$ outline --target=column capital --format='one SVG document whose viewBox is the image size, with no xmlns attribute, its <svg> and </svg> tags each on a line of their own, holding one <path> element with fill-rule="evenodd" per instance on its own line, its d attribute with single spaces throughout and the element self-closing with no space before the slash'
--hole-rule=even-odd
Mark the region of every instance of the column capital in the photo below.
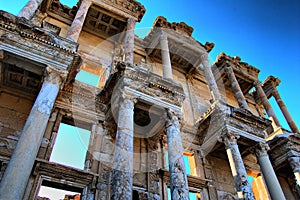
<svg viewBox="0 0 300 200">
<path fill-rule="evenodd" d="M 175 111 L 171 109 L 166 109 L 167 113 L 166 118 L 166 126 L 167 128 L 172 125 L 178 127 L 180 127 L 180 123 L 182 119 L 182 117 L 181 113 Z"/>
<path fill-rule="evenodd" d="M 226 129 L 227 130 L 223 130 L 220 136 L 219 135 L 218 141 L 223 142 L 225 144 L 226 148 L 228 148 L 233 145 L 237 145 L 237 138 L 238 140 L 240 136 L 238 134 L 231 131 L 229 131 Z"/>
<path fill-rule="evenodd" d="M 298 156 L 292 156 L 294 157 L 290 157 L 289 156 L 288 161 L 294 173 L 299 172 L 300 172 L 300 157 Z"/>
<path fill-rule="evenodd" d="M 128 18 L 127 21 L 127 31 L 133 31 L 136 23 L 136 20 L 132 18 Z"/>
<path fill-rule="evenodd" d="M 61 70 L 56 68 L 52 66 L 47 66 L 45 70 L 45 78 L 44 80 L 48 82 L 50 82 L 55 85 L 62 85 L 62 84 L 66 79 L 68 72 L 65 70 Z"/>
<path fill-rule="evenodd" d="M 259 80 L 255 80 L 253 83 L 255 87 L 261 86 L 261 82 Z"/>
<path fill-rule="evenodd" d="M 262 143 L 260 142 L 255 148 L 255 153 L 257 157 L 268 156 L 267 151 L 271 150 L 270 149 L 269 145 L 266 143 Z"/>
<path fill-rule="evenodd" d="M 137 98 L 136 95 L 132 94 L 134 93 L 128 92 L 122 92 L 121 96 L 123 104 L 122 102 L 122 104 L 125 108 L 132 109 L 134 108 L 134 104 L 137 102 Z"/>
<path fill-rule="evenodd" d="M 209 67 L 209 63 L 208 54 L 207 53 L 203 53 L 200 57 L 203 65 L 205 67 Z"/>
<path fill-rule="evenodd" d="M 167 34 L 165 34 L 165 33 L 161 31 L 160 36 L 160 40 L 168 40 Z"/>
</svg>

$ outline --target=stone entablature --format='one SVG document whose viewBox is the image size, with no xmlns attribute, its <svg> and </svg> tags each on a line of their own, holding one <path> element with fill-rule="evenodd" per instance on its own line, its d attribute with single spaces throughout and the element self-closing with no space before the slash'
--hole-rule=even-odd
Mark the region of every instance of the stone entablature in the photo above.
<svg viewBox="0 0 300 200">
<path fill-rule="evenodd" d="M 150 72 L 144 68 L 138 68 L 138 66 L 131 66 L 122 62 L 118 62 L 115 66 L 113 70 L 114 71 L 103 90 L 99 94 L 103 102 L 106 102 L 110 100 L 108 97 L 110 97 L 114 89 L 115 85 L 119 84 L 118 81 L 121 81 L 122 84 L 136 91 L 141 94 L 144 94 L 155 101 L 160 102 L 158 101 L 169 103 L 167 104 L 173 105 L 177 107 L 180 107 L 185 97 L 182 86 L 178 83 L 168 80 L 164 79 L 160 76 Z M 114 83 L 110 82 L 113 81 Z"/>
<path fill-rule="evenodd" d="M 13 53 L 17 54 L 20 56 L 37 61 L 46 65 L 55 66 L 61 69 L 65 70 L 69 68 L 73 61 L 77 48 L 77 43 L 72 42 L 66 39 L 52 34 L 46 30 L 34 25 L 29 21 L 23 18 L 18 18 L 6 12 L 2 11 L 0 13 L 0 39 L 2 42 L 0 49 Z"/>
<path fill-rule="evenodd" d="M 276 170 L 281 168 L 288 164 L 288 158 L 291 157 L 300 157 L 300 138 L 299 134 L 284 133 L 274 137 L 274 139 L 268 142 L 269 145 L 271 149 L 269 155 L 270 153 L 270 159 L 272 160 L 273 166 Z"/>
</svg>

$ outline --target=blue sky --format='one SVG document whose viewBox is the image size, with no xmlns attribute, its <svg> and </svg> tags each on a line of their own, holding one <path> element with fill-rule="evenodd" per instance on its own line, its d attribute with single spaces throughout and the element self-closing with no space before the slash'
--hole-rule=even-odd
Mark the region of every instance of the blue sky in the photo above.
<svg viewBox="0 0 300 200">
<path fill-rule="evenodd" d="M 171 22 L 178 22 L 183 21 L 194 28 L 193 37 L 204 44 L 207 41 L 215 43 L 215 47 L 210 54 L 210 59 L 214 61 L 217 56 L 220 52 L 224 52 L 228 55 L 241 57 L 243 61 L 247 62 L 261 70 L 259 78 L 262 82 L 269 74 L 279 78 L 282 82 L 278 88 L 282 97 L 297 125 L 300 126 L 300 105 L 299 107 L 300 95 L 299 91 L 300 83 L 300 51 L 298 47 L 300 46 L 300 0 L 262 0 L 258 1 L 248 0 L 199 0 L 195 1 L 185 0 L 150 0 L 140 0 L 147 10 L 142 21 L 136 25 L 136 29 L 151 27 L 156 17 L 160 15 L 164 16 Z M 0 2 L 0 9 L 6 10 L 15 14 L 26 4 L 27 0 L 12 0 Z M 273 106 L 284 128 L 288 127 L 275 101 L 271 100 Z M 60 0 L 67 5 L 72 5 L 77 0 Z"/>
</svg>

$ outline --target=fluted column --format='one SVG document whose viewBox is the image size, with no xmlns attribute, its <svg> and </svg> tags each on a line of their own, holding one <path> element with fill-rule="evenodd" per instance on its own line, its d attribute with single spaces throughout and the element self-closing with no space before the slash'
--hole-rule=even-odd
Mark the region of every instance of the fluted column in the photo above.
<svg viewBox="0 0 300 200">
<path fill-rule="evenodd" d="M 254 85 L 256 89 L 258 95 L 261 99 L 264 107 L 269 117 L 272 117 L 276 125 L 280 127 L 281 126 L 279 121 L 273 109 L 270 104 L 266 95 L 263 89 L 259 80 L 256 80 L 254 83 Z"/>
<path fill-rule="evenodd" d="M 33 17 L 36 11 L 42 2 L 44 0 L 29 0 L 25 6 L 24 6 L 20 12 L 19 11 L 18 17 L 23 17 L 29 20 Z"/>
<path fill-rule="evenodd" d="M 300 157 L 298 156 L 292 156 L 288 158 L 289 163 L 292 169 L 295 176 L 296 182 L 298 185 L 299 187 L 300 185 Z"/>
<path fill-rule="evenodd" d="M 202 54 L 201 57 L 202 62 L 204 70 L 206 80 L 208 84 L 209 88 L 212 92 L 213 98 L 215 100 L 221 100 L 221 95 L 219 90 L 214 76 L 210 64 L 209 66 L 209 62 L 208 55 L 206 54 Z"/>
<path fill-rule="evenodd" d="M 247 174 L 241 155 L 237 144 L 237 140 L 240 136 L 232 132 L 224 131 L 220 137 L 219 140 L 225 144 L 225 146 L 227 153 L 230 165 L 236 188 L 240 198 L 241 198 L 240 194 L 242 194 L 243 198 L 246 200 L 254 200 L 254 197 L 253 192 L 247 178 Z"/>
<path fill-rule="evenodd" d="M 240 87 L 235 75 L 231 66 L 227 66 L 226 69 L 229 80 L 231 84 L 232 89 L 239 105 L 241 109 L 242 108 L 248 110 L 249 110 L 249 108 L 243 93 Z"/>
<path fill-rule="evenodd" d="M 273 95 L 276 101 L 284 116 L 289 126 L 294 133 L 299 133 L 299 130 L 293 119 L 288 110 L 286 106 L 280 96 L 278 91 L 277 90 L 275 86 L 274 88 Z"/>
<path fill-rule="evenodd" d="M 117 127 L 116 140 L 115 150 L 114 154 L 112 180 L 111 195 L 111 199 L 113 200 L 128 199 L 132 199 L 133 170 L 133 145 L 134 123 L 134 118 L 133 120 L 134 113 L 133 108 L 134 110 L 134 105 L 136 101 L 132 94 L 123 93 L 121 101 L 119 106 Z"/>
<path fill-rule="evenodd" d="M 256 148 L 256 155 L 258 159 L 259 164 L 261 168 L 262 173 L 266 183 L 269 193 L 272 199 L 273 200 L 285 200 L 285 197 L 281 187 L 278 180 L 271 163 L 268 155 L 267 152 L 270 148 L 269 147 L 266 143 L 259 143 L 259 144 Z"/>
<path fill-rule="evenodd" d="M 162 33 L 160 36 L 161 55 L 162 59 L 163 77 L 163 78 L 167 79 L 171 79 L 172 81 L 172 67 L 171 63 L 169 50 L 168 41 L 166 34 Z"/>
<path fill-rule="evenodd" d="M 39 149 L 41 144 L 52 109 L 60 88 L 62 82 L 62 78 L 60 73 L 56 69 L 51 67 L 47 67 L 47 75 L 40 91 L 31 110 L 21 134 L 16 147 L 13 153 L 7 168 L 1 181 L 0 186 L 0 199 L 23 199 L 23 197 L 27 184 L 32 169 Z"/>
<path fill-rule="evenodd" d="M 185 167 L 183 155 L 183 149 L 178 116 L 172 110 L 168 110 L 167 122 L 166 123 L 167 133 L 168 155 L 170 178 L 171 200 L 189 200 L 189 194 L 187 176 L 185 171 Z"/>
<path fill-rule="evenodd" d="M 86 16 L 88 12 L 88 10 L 91 5 L 91 0 L 82 0 L 82 1 L 73 21 L 70 27 L 67 35 L 67 39 L 71 40 L 75 42 L 77 42 L 79 38 L 79 36 L 83 27 L 84 22 L 86 18 Z"/>
<path fill-rule="evenodd" d="M 127 63 L 133 64 L 134 48 L 134 30 L 136 22 L 134 19 L 128 18 L 127 23 L 127 28 L 125 40 L 125 45 L 124 49 L 125 61 Z"/>
</svg>

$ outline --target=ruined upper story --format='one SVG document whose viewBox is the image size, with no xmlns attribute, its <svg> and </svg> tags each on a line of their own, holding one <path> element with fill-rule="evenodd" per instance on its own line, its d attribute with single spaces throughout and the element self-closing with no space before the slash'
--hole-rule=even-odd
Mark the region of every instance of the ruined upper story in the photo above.
<svg viewBox="0 0 300 200">
<path fill-rule="evenodd" d="M 168 50 L 172 69 L 173 81 L 181 84 L 185 97 L 182 107 L 186 124 L 193 126 L 209 109 L 212 105 L 213 101 L 213 96 L 209 88 L 203 69 L 203 59 L 202 55 L 207 54 L 213 49 L 214 44 L 209 42 L 203 44 L 192 37 L 193 28 L 183 22 L 178 23 L 174 22 L 168 22 L 166 18 L 162 17 L 157 17 L 153 24 L 152 28 L 145 38 L 134 37 L 134 47 L 133 64 L 139 68 L 144 69 L 153 75 L 163 77 L 162 44 L 162 40 L 167 40 Z M 146 11 L 143 5 L 134 0 L 128 1 L 119 0 L 115 1 L 107 1 L 93 0 L 88 2 L 88 11 L 77 41 L 78 45 L 75 51 L 80 55 L 83 61 L 79 69 L 98 76 L 98 83 L 95 83 L 95 91 L 102 90 L 107 82 L 116 62 L 124 60 L 124 53 L 125 39 L 129 18 L 139 23 L 142 19 Z M 228 66 L 232 69 L 235 77 L 249 107 L 249 111 L 255 116 L 262 117 L 266 117 L 261 98 L 256 93 L 254 84 L 258 79 L 259 69 L 244 62 L 238 56 L 232 57 L 222 53 L 217 58 L 215 62 L 211 63 L 218 86 L 222 97 L 229 106 L 239 108 L 239 103 L 232 89 L 231 83 L 228 77 Z M 57 37 L 66 38 L 71 25 L 82 2 L 80 0 L 74 7 L 70 8 L 60 3 L 59 0 L 44 0 L 36 13 L 31 20 L 35 25 L 40 26 Z M 262 85 L 269 98 L 271 94 L 268 90 L 268 81 Z M 79 87 L 90 87 L 83 84 Z M 80 80 L 75 84 L 80 84 Z"/>
</svg>

